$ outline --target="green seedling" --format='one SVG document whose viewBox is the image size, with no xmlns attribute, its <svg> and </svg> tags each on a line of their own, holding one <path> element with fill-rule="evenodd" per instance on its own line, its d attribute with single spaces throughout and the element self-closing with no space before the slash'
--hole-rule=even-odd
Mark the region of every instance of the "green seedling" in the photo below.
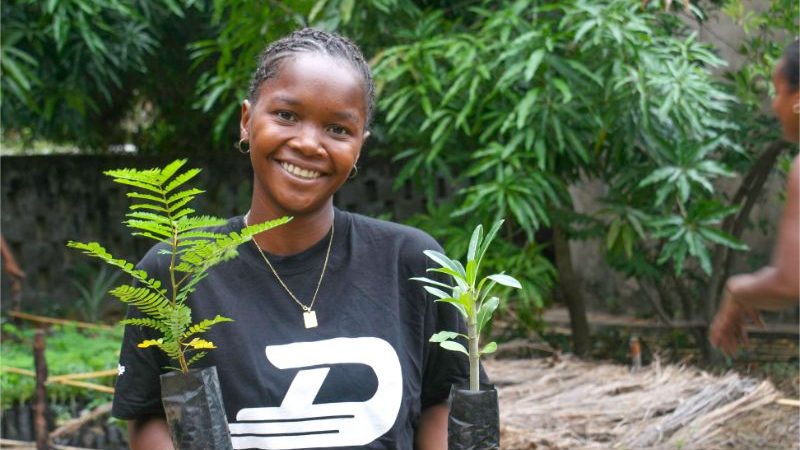
<svg viewBox="0 0 800 450">
<path fill-rule="evenodd" d="M 178 369 L 187 374 L 190 366 L 207 354 L 207 350 L 216 348 L 212 342 L 201 337 L 215 324 L 233 321 L 220 315 L 193 323 L 187 300 L 212 267 L 237 256 L 237 246 L 250 240 L 254 235 L 288 222 L 291 218 L 286 217 L 245 227 L 240 231 L 225 234 L 209 231 L 226 223 L 225 219 L 195 214 L 195 210 L 185 206 L 205 191 L 195 188 L 186 188 L 185 184 L 199 173 L 201 169 L 190 169 L 178 174 L 186 159 L 174 161 L 165 167 L 146 170 L 128 169 L 109 170 L 103 173 L 113 178 L 114 182 L 135 188 L 126 195 L 133 200 L 124 222 L 134 236 L 142 236 L 164 244 L 160 250 L 161 254 L 169 255 L 168 278 L 166 287 L 160 281 L 125 259 L 116 258 L 97 242 L 86 243 L 70 241 L 67 245 L 117 268 L 132 277 L 134 283 L 121 285 L 111 290 L 110 294 L 126 304 L 136 306 L 145 317 L 124 319 L 123 324 L 150 328 L 160 333 L 161 337 L 143 340 L 137 345 L 142 348 L 157 347 L 178 363 Z"/>
<path fill-rule="evenodd" d="M 466 266 L 437 251 L 427 250 L 423 253 L 440 266 L 427 270 L 448 275 L 453 282 L 454 286 L 422 276 L 411 279 L 425 283 L 424 289 L 437 298 L 437 302 L 449 303 L 455 307 L 466 322 L 468 335 L 451 331 L 441 331 L 431 336 L 430 341 L 438 343 L 445 349 L 464 353 L 468 356 L 470 369 L 470 391 L 479 391 L 479 366 L 480 356 L 494 352 L 497 347 L 496 342 L 491 342 L 480 348 L 480 333 L 489 322 L 500 301 L 499 297 L 489 295 L 497 284 L 518 289 L 522 287 L 516 279 L 502 272 L 480 278 L 480 267 L 489 246 L 504 221 L 497 221 L 484 237 L 482 225 L 478 225 L 472 233 L 468 249 Z M 460 337 L 467 338 L 468 349 L 455 340 Z"/>
</svg>

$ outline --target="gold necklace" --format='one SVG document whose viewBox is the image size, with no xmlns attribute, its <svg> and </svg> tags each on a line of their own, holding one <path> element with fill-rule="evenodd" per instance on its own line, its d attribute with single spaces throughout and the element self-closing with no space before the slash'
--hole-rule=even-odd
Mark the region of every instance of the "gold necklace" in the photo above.
<svg viewBox="0 0 800 450">
<path fill-rule="evenodd" d="M 280 277 L 262 250 L 258 245 L 254 238 L 252 241 L 259 253 L 278 281 L 293 300 L 300 306 L 303 311 L 303 316 L 305 328 L 316 328 L 318 324 L 315 311 L 312 309 L 314 304 L 327 267 L 334 234 L 334 224 L 332 221 L 331 229 L 331 233 L 321 273 L 315 290 L 310 305 L 307 306 L 300 302 Z M 247 226 L 249 215 L 249 210 L 244 219 L 244 224 Z"/>
</svg>

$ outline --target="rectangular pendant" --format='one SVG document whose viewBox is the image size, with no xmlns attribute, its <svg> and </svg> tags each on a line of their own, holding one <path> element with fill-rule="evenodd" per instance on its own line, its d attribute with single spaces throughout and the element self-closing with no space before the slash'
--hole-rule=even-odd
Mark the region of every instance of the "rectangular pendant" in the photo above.
<svg viewBox="0 0 800 450">
<path fill-rule="evenodd" d="M 303 316 L 305 328 L 314 328 L 318 326 L 318 324 L 315 311 L 309 310 L 310 311 L 303 312 Z"/>
</svg>

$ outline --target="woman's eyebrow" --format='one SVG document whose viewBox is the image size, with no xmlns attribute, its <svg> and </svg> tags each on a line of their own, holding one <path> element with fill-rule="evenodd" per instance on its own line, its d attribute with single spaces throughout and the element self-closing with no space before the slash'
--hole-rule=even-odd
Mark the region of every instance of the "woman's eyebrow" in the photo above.
<svg viewBox="0 0 800 450">
<path fill-rule="evenodd" d="M 357 114 L 351 111 L 333 111 L 333 116 L 339 120 L 358 122 L 359 118 Z"/>
<path fill-rule="evenodd" d="M 278 95 L 275 100 L 279 102 L 285 103 L 292 106 L 300 105 L 302 102 L 295 98 L 290 96 L 282 95 Z"/>
</svg>

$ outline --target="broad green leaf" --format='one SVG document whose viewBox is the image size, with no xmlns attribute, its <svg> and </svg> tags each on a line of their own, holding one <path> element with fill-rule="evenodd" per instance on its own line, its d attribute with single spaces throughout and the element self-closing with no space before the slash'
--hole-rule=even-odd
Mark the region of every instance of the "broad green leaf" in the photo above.
<svg viewBox="0 0 800 450">
<path fill-rule="evenodd" d="M 449 331 L 440 331 L 431 336 L 428 342 L 433 342 L 438 343 L 446 341 L 455 339 L 458 337 L 463 337 L 464 335 L 460 333 Z"/>
<path fill-rule="evenodd" d="M 308 17 L 309 21 L 313 23 L 319 14 L 324 8 L 326 6 L 327 0 L 318 0 L 314 5 L 311 10 Z"/>
<path fill-rule="evenodd" d="M 479 310 L 477 318 L 478 334 L 484 329 L 484 327 L 491 319 L 493 313 L 499 305 L 499 297 L 491 297 L 491 298 L 483 302 Z"/>
<path fill-rule="evenodd" d="M 468 319 L 469 315 L 466 307 L 462 303 L 461 301 L 456 299 L 457 298 L 450 297 L 434 300 L 437 302 L 449 303 L 456 308 L 465 320 Z"/>
<path fill-rule="evenodd" d="M 478 225 L 474 230 L 470 239 L 468 248 L 467 257 L 468 262 L 476 260 L 476 256 L 477 250 L 481 243 L 483 235 L 483 229 L 482 225 Z"/>
<path fill-rule="evenodd" d="M 524 77 L 526 81 L 530 81 L 535 74 L 542 60 L 545 55 L 544 49 L 538 49 L 532 53 L 529 59 L 525 70 Z"/>
<path fill-rule="evenodd" d="M 522 287 L 518 280 L 511 276 L 503 274 L 494 274 L 486 277 L 502 285 L 514 288 L 521 289 Z"/>
<path fill-rule="evenodd" d="M 462 344 L 452 341 L 448 341 L 440 342 L 440 346 L 445 349 L 453 351 L 458 351 L 468 356 L 469 354 L 466 349 Z"/>
<path fill-rule="evenodd" d="M 490 342 L 484 346 L 484 348 L 478 352 L 482 355 L 485 354 L 489 354 L 493 353 L 497 350 L 497 346 L 496 342 L 492 341 L 494 342 Z"/>
<path fill-rule="evenodd" d="M 439 299 L 449 298 L 450 296 L 449 294 L 439 289 L 429 286 L 423 286 L 424 289 L 429 293 L 433 295 Z"/>
<path fill-rule="evenodd" d="M 450 286 L 444 283 L 424 277 L 413 277 L 409 279 L 411 280 L 418 281 L 436 286 L 443 287 L 448 289 L 452 289 L 452 286 Z"/>
</svg>

